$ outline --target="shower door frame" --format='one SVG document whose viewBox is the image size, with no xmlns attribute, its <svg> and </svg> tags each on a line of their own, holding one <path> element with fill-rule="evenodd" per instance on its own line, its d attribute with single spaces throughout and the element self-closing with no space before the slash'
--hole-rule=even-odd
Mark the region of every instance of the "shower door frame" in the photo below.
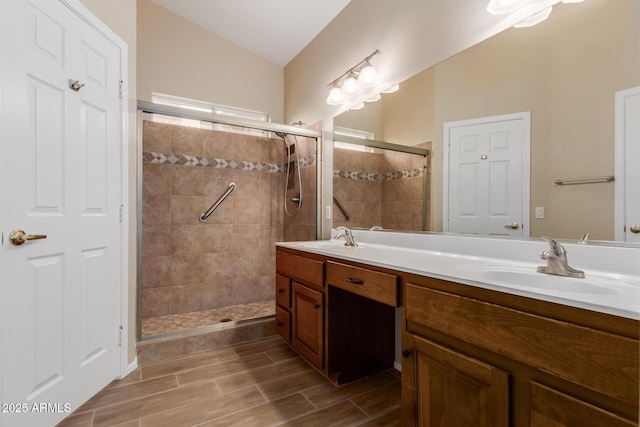
<svg viewBox="0 0 640 427">
<path fill-rule="evenodd" d="M 271 132 L 280 132 L 292 135 L 316 139 L 316 170 L 317 174 L 316 207 L 316 238 L 320 238 L 322 232 L 321 228 L 322 222 L 320 217 L 322 173 L 322 166 L 323 140 L 321 131 L 282 124 L 247 119 L 189 110 L 182 108 L 163 105 L 142 101 L 138 101 L 137 122 L 137 145 L 136 150 L 137 166 L 137 278 L 136 338 L 139 343 L 143 339 L 142 333 L 142 214 L 143 168 L 142 164 L 143 142 L 143 119 L 144 113 L 149 113 L 207 122 L 241 127 Z"/>
</svg>

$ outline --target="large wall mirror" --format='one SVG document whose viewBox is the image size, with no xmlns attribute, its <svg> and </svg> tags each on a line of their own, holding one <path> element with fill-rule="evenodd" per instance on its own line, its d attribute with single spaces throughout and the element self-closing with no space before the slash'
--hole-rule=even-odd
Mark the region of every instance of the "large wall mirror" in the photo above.
<svg viewBox="0 0 640 427">
<path fill-rule="evenodd" d="M 429 175 L 421 190 L 424 222 L 421 228 L 414 221 L 404 229 L 443 231 L 443 129 L 444 123 L 521 112 L 530 112 L 530 222 L 527 235 L 534 237 L 548 235 L 564 239 L 576 239 L 588 232 L 592 240 L 614 240 L 614 182 L 562 186 L 555 184 L 555 180 L 614 176 L 615 93 L 640 85 L 639 0 L 587 0 L 582 3 L 566 4 L 558 3 L 547 20 L 531 28 L 511 28 L 424 71 L 401 84 L 398 93 L 384 94 L 381 101 L 366 104 L 364 109 L 345 112 L 334 118 L 334 126 L 368 132 L 375 140 L 427 150 L 430 158 L 430 167 L 422 170 Z M 343 169 L 353 172 L 359 166 L 366 173 L 365 156 L 344 148 L 335 148 L 334 156 L 334 193 L 345 197 L 344 182 L 336 178 Z M 363 210 L 370 212 L 385 195 L 352 183 L 350 192 L 362 187 Z M 417 183 L 397 179 L 386 198 L 417 191 Z M 426 166 L 420 160 L 401 160 L 404 173 Z M 336 208 L 333 225 L 349 225 Z M 385 225 L 373 221 L 351 225 L 366 227 Z M 418 203 L 406 202 L 406 213 L 417 209 Z M 536 208 L 544 208 L 544 218 L 536 218 Z M 403 228 L 396 224 L 390 224 L 387 228 Z M 347 139 L 336 135 L 335 140 Z"/>
</svg>

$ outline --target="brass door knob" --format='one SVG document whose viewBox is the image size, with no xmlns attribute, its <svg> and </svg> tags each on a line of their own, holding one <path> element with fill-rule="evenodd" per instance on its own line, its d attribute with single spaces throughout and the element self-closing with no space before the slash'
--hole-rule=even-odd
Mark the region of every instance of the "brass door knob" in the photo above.
<svg viewBox="0 0 640 427">
<path fill-rule="evenodd" d="M 515 230 L 519 228 L 519 224 L 514 222 L 514 223 L 506 225 L 505 224 L 505 228 L 513 229 Z"/>
<path fill-rule="evenodd" d="M 629 227 L 629 230 L 633 233 L 640 233 L 640 225 L 633 225 Z"/>
<path fill-rule="evenodd" d="M 44 235 L 39 235 L 27 234 L 22 230 L 17 229 L 12 231 L 9 236 L 10 241 L 13 245 L 17 246 L 21 245 L 27 241 L 44 239 L 48 236 Z"/>
</svg>

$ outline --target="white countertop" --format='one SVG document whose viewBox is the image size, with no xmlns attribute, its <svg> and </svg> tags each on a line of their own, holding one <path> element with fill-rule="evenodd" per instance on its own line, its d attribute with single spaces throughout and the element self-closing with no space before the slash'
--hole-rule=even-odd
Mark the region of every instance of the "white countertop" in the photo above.
<svg viewBox="0 0 640 427">
<path fill-rule="evenodd" d="M 640 248 L 587 247 L 567 245 L 569 265 L 585 272 L 585 279 L 563 277 L 535 272 L 538 266 L 545 265 L 545 261 L 539 259 L 538 254 L 549 247 L 546 242 L 532 241 L 517 241 L 475 237 L 370 232 L 357 230 L 354 234 L 359 247 L 346 247 L 343 240 L 335 240 L 311 242 L 278 242 L 280 246 L 419 275 L 457 282 L 473 286 L 633 319 L 640 320 Z M 495 257 L 500 253 L 505 253 L 504 257 Z M 380 241 L 391 242 L 384 245 Z"/>
</svg>

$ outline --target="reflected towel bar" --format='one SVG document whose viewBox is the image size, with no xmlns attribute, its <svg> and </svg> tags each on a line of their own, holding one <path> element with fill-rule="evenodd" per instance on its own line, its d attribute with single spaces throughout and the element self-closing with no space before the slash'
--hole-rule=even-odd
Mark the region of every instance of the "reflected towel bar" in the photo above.
<svg viewBox="0 0 640 427">
<path fill-rule="evenodd" d="M 350 216 L 348 212 L 344 206 L 340 201 L 334 194 L 333 197 L 333 199 L 336 204 L 341 212 L 345 218 L 346 222 L 350 220 Z"/>
<path fill-rule="evenodd" d="M 613 182 L 616 178 L 613 176 L 607 176 L 605 177 L 595 178 L 573 179 L 572 180 L 568 179 L 562 179 L 556 180 L 553 182 L 557 185 L 572 185 L 583 184 L 600 183 Z"/>
<path fill-rule="evenodd" d="M 204 223 L 213 212 L 229 195 L 233 191 L 234 191 L 237 186 L 236 182 L 231 182 L 228 188 L 212 206 L 204 213 L 199 217 L 199 221 Z"/>
</svg>

